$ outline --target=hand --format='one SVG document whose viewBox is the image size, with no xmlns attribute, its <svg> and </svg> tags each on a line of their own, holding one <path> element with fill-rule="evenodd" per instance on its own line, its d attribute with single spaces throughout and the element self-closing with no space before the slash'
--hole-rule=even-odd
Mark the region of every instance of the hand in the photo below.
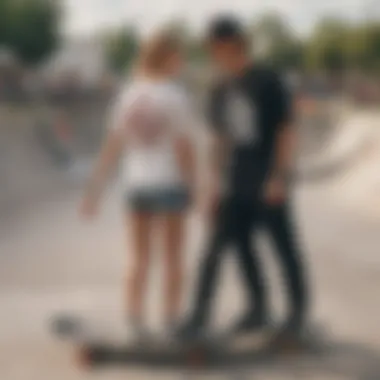
<svg viewBox="0 0 380 380">
<path fill-rule="evenodd" d="M 221 195 L 220 192 L 220 187 L 214 184 L 211 184 L 210 188 L 207 190 L 203 210 L 205 214 L 206 218 L 213 218 L 217 210 L 220 200 Z"/>
<path fill-rule="evenodd" d="M 264 190 L 264 199 L 265 203 L 271 206 L 274 206 L 279 205 L 284 202 L 286 195 L 286 184 L 284 180 L 280 178 L 276 177 L 271 177 L 265 185 Z"/>
<path fill-rule="evenodd" d="M 81 202 L 79 212 L 81 216 L 88 220 L 92 219 L 97 215 L 98 211 L 98 203 L 94 198 L 87 196 L 85 196 Z"/>
<path fill-rule="evenodd" d="M 196 187 L 194 186 L 189 186 L 188 189 L 189 201 L 190 207 L 192 211 L 194 210 L 198 211 L 200 202 L 200 193 Z"/>
</svg>

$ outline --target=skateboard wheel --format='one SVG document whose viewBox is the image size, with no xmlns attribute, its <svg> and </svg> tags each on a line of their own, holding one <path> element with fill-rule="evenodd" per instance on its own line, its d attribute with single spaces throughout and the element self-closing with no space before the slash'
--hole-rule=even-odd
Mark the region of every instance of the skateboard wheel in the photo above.
<svg viewBox="0 0 380 380">
<path fill-rule="evenodd" d="M 282 354 L 287 355 L 291 355 L 299 353 L 303 350 L 303 347 L 302 342 L 296 339 L 286 336 L 281 336 L 283 337 L 279 337 L 275 345 Z"/>
<path fill-rule="evenodd" d="M 91 350 L 88 349 L 84 347 L 82 347 L 78 350 L 77 354 L 76 359 L 78 366 L 85 369 L 90 369 L 93 365 L 92 355 Z"/>
<path fill-rule="evenodd" d="M 203 351 L 204 350 L 198 349 L 193 349 L 195 350 L 191 350 L 188 355 L 188 359 L 189 365 L 193 368 L 199 368 L 204 366 L 205 364 L 205 355 Z"/>
</svg>

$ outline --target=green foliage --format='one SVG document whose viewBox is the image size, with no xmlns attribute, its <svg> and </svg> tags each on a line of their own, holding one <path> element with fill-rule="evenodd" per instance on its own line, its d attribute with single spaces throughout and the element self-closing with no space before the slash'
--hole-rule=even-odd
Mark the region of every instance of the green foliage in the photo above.
<svg viewBox="0 0 380 380">
<path fill-rule="evenodd" d="M 52 0 L 22 0 L 18 1 L 10 0 L 0 0 L 0 44 L 12 51 L 24 64 L 33 65 L 40 63 L 49 56 L 51 52 L 55 49 L 59 40 L 60 7 Z"/>
<path fill-rule="evenodd" d="M 345 20 L 333 17 L 325 17 L 318 22 L 311 36 L 301 41 L 281 16 L 275 13 L 269 13 L 262 16 L 254 25 L 253 32 L 255 44 L 264 49 L 257 57 L 279 68 L 291 68 L 306 69 L 310 71 L 336 72 L 346 69 L 352 69 L 364 71 L 380 71 L 380 22 L 364 23 L 357 25 L 351 25 Z"/>
<path fill-rule="evenodd" d="M 135 32 L 132 28 L 122 28 L 122 29 L 114 31 L 107 40 L 106 45 L 106 52 L 108 65 L 110 69 L 116 73 L 121 74 L 129 69 L 134 59 L 138 49 L 139 41 L 137 36 Z"/>
<path fill-rule="evenodd" d="M 8 26 L 10 15 L 9 13 L 10 11 L 11 0 L 0 0 L 0 46 L 1 46 L 7 45 L 8 42 L 9 30 Z"/>
<path fill-rule="evenodd" d="M 52 1 L 46 0 L 25 0 L 14 4 L 12 12 L 12 18 L 11 31 L 9 39 L 17 56 L 24 62 L 32 65 L 37 64 L 44 60 L 56 48 L 59 37 L 58 32 L 60 11 Z"/>
<path fill-rule="evenodd" d="M 319 69 L 327 71 L 338 71 L 343 69 L 348 66 L 348 53 L 347 49 L 350 35 L 350 27 L 343 20 L 332 18 L 325 18 L 320 21 L 315 28 L 313 33 L 308 43 L 306 55 L 307 67 L 314 70 Z"/>
<path fill-rule="evenodd" d="M 361 36 L 360 41 L 361 42 L 357 43 L 355 50 L 353 47 L 353 55 L 357 66 L 361 67 L 367 70 L 374 71 L 379 71 L 380 67 L 380 23 L 376 23 L 366 25 L 359 29 L 357 33 Z"/>
<path fill-rule="evenodd" d="M 188 59 L 193 62 L 203 62 L 207 59 L 207 55 L 204 46 L 203 41 L 199 39 L 190 39 L 192 40 L 188 41 L 186 46 L 187 54 Z"/>
<path fill-rule="evenodd" d="M 302 68 L 304 59 L 304 47 L 302 41 L 299 40 L 284 18 L 282 18 L 280 14 L 274 13 L 268 13 L 263 15 L 253 27 L 254 44 L 258 46 L 263 60 L 278 68 Z"/>
<path fill-rule="evenodd" d="M 336 19 L 328 18 L 321 21 L 317 26 L 312 36 L 308 42 L 307 57 L 308 67 L 314 69 L 321 69 L 329 71 L 348 69 L 352 69 L 365 71 L 370 70 L 372 71 L 380 69 L 380 23 L 363 24 L 354 26 L 349 25 L 342 20 Z"/>
</svg>

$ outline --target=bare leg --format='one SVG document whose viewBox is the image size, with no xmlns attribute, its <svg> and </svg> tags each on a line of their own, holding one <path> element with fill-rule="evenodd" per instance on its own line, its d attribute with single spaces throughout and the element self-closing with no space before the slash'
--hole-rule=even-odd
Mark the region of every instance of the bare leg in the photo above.
<svg viewBox="0 0 380 380">
<path fill-rule="evenodd" d="M 143 304 L 148 272 L 150 253 L 151 228 L 153 219 L 151 214 L 147 213 L 136 213 L 131 214 L 130 223 L 133 247 L 132 250 L 133 258 L 128 285 L 128 310 L 130 318 L 134 321 L 141 321 L 143 316 Z"/>
<path fill-rule="evenodd" d="M 182 254 L 184 242 L 184 234 L 185 216 L 181 213 L 174 213 L 163 216 L 162 223 L 164 239 L 165 271 L 165 313 L 166 323 L 170 325 L 175 321 L 178 316 L 181 304 L 181 298 L 183 286 L 183 271 Z"/>
</svg>

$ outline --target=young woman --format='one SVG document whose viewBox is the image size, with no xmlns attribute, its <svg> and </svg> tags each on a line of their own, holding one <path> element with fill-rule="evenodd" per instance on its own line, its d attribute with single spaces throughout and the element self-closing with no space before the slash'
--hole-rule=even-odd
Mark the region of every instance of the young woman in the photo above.
<svg viewBox="0 0 380 380">
<path fill-rule="evenodd" d="M 128 313 L 130 322 L 139 334 L 143 332 L 143 306 L 152 242 L 152 228 L 159 227 L 165 246 L 163 259 L 165 268 L 165 298 L 164 303 L 166 323 L 170 329 L 177 317 L 180 305 L 182 286 L 182 249 L 186 214 L 192 197 L 194 182 L 194 160 L 193 149 L 188 128 L 190 115 L 187 98 L 178 84 L 174 81 L 181 69 L 181 51 L 178 41 L 169 33 L 161 33 L 143 45 L 138 58 L 136 69 L 130 81 L 121 92 L 113 109 L 111 124 L 108 134 L 82 204 L 82 212 L 89 217 L 96 212 L 99 199 L 110 171 L 115 165 L 121 155 L 123 160 L 123 175 L 125 190 L 125 209 L 129 211 L 128 227 L 132 229 L 133 245 L 132 252 L 134 263 L 130 269 L 128 287 Z"/>
</svg>

